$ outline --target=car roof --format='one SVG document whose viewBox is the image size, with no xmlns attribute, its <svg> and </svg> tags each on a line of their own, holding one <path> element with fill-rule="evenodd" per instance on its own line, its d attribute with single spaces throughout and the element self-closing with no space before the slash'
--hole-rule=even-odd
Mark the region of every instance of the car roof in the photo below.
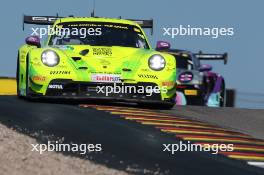
<svg viewBox="0 0 264 175">
<path fill-rule="evenodd" d="M 64 22 L 105 22 L 114 23 L 123 24 L 134 25 L 139 27 L 139 26 L 136 22 L 128 20 L 115 18 L 110 18 L 94 17 L 65 17 L 67 18 L 62 18 L 57 20 L 55 23 L 56 24 Z"/>
<path fill-rule="evenodd" d="M 174 49 L 167 49 L 169 50 L 164 50 L 160 52 L 166 52 L 170 54 L 178 56 L 182 56 L 186 58 L 190 58 L 192 54 L 192 52 L 186 50 Z"/>
<path fill-rule="evenodd" d="M 192 54 L 192 52 L 190 51 L 178 49 L 169 49 L 168 52 L 177 53 L 181 53 Z"/>
</svg>

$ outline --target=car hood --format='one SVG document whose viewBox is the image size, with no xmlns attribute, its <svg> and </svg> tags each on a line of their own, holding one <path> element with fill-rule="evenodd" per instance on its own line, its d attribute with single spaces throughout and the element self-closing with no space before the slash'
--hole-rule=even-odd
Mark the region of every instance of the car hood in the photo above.
<svg viewBox="0 0 264 175">
<path fill-rule="evenodd" d="M 70 45 L 65 46 L 55 46 L 54 49 L 59 50 L 59 52 L 65 56 L 68 61 L 72 63 L 76 69 L 85 68 L 89 69 L 89 70 L 94 72 L 115 73 L 120 73 L 124 69 L 128 69 L 135 70 L 140 64 L 151 56 L 152 52 L 151 50 L 138 48 L 122 47 L 114 46 L 110 47 L 100 46 L 88 46 L 80 45 L 76 46 Z"/>
</svg>

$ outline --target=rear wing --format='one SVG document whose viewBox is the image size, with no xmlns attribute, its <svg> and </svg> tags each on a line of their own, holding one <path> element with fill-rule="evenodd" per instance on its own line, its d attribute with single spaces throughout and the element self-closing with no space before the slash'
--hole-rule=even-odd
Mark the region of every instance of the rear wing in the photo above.
<svg viewBox="0 0 264 175">
<path fill-rule="evenodd" d="M 153 19 L 148 20 L 144 20 L 130 19 L 126 19 L 132 21 L 138 24 L 142 28 L 150 29 L 151 31 L 151 36 L 153 33 Z"/>
<path fill-rule="evenodd" d="M 25 24 L 29 24 L 42 25 L 53 25 L 56 20 L 64 17 L 59 17 L 58 15 L 56 16 L 31 16 L 23 15 L 23 31 L 24 29 Z"/>
<path fill-rule="evenodd" d="M 23 31 L 24 29 L 24 25 L 27 24 L 44 25 L 53 25 L 56 20 L 63 18 L 65 18 L 65 17 L 53 16 L 31 16 L 23 15 Z M 132 21 L 136 23 L 142 27 L 142 28 L 146 28 L 151 29 L 151 34 L 153 34 L 153 19 L 149 20 L 126 19 Z M 70 16 L 68 17 L 72 17 L 74 16 Z"/>
<path fill-rule="evenodd" d="M 223 60 L 225 65 L 226 63 L 227 65 L 228 57 L 228 53 L 220 54 L 207 54 L 203 53 L 200 51 L 199 53 L 195 54 L 194 55 L 200 60 Z"/>
</svg>

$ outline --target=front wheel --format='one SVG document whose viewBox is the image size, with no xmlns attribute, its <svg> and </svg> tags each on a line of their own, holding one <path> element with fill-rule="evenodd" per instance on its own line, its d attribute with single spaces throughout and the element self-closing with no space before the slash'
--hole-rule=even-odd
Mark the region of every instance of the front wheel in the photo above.
<svg viewBox="0 0 264 175">
<path fill-rule="evenodd" d="M 158 110 L 159 109 L 168 110 L 172 109 L 175 105 L 174 103 L 167 103 L 169 104 L 165 103 L 167 104 L 161 104 L 157 105 Z"/>
<path fill-rule="evenodd" d="M 16 77 L 17 91 L 17 96 L 18 98 L 22 98 L 20 90 L 20 67 L 19 58 L 19 54 L 17 58 L 17 62 Z"/>
<path fill-rule="evenodd" d="M 194 96 L 196 97 L 187 97 L 187 105 L 202 106 L 206 105 L 205 104 L 205 101 L 203 97 L 204 96 L 196 96 L 198 97 Z"/>
<path fill-rule="evenodd" d="M 26 64 L 26 68 L 25 83 L 26 87 L 25 88 L 25 98 L 28 99 L 29 97 L 28 93 L 29 95 L 29 68 L 28 70 L 29 66 L 29 58 L 27 55 Z"/>
<path fill-rule="evenodd" d="M 220 107 L 225 107 L 226 105 L 226 90 L 224 84 L 222 83 L 220 94 Z"/>
</svg>

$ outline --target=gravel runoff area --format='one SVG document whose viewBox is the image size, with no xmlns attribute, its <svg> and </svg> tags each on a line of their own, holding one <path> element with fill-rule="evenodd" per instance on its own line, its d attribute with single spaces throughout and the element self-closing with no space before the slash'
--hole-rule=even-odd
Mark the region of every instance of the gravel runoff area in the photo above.
<svg viewBox="0 0 264 175">
<path fill-rule="evenodd" d="M 33 152 L 31 144 L 37 144 L 36 140 L 28 136 L 18 133 L 12 129 L 8 128 L 0 123 L 0 174 L 3 175 L 63 175 L 67 174 L 72 175 L 121 175 L 127 175 L 127 173 L 122 171 L 115 170 L 101 165 L 96 164 L 91 161 L 64 155 L 60 153 L 52 152 L 47 152 L 40 154 L 37 152 Z"/>
</svg>

